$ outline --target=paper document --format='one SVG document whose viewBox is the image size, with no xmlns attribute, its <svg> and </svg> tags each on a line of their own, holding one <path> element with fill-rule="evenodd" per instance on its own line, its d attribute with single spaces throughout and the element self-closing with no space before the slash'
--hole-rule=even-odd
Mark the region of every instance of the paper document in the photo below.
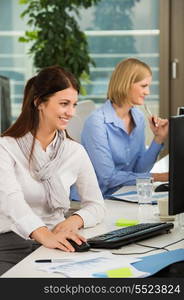
<svg viewBox="0 0 184 300">
<path fill-rule="evenodd" d="M 149 273 L 140 271 L 130 264 L 134 262 L 139 261 L 139 259 L 132 257 L 127 257 L 117 256 L 112 254 L 108 252 L 99 252 L 97 253 L 89 253 L 86 255 L 82 254 L 83 257 L 76 256 L 76 258 L 72 258 L 72 262 L 58 264 L 54 264 L 50 263 L 45 266 L 40 266 L 39 269 L 43 271 L 60 273 L 66 277 L 78 278 L 95 277 L 137 277 L 147 277 Z"/>
<path fill-rule="evenodd" d="M 111 195 L 111 199 L 117 200 L 121 200 L 129 202 L 138 203 L 138 199 L 137 192 L 135 191 L 129 191 L 131 192 L 121 193 L 115 193 Z M 168 192 L 156 192 L 158 193 L 153 193 L 152 200 L 152 202 L 153 204 L 157 204 L 158 199 L 168 198 Z"/>
</svg>

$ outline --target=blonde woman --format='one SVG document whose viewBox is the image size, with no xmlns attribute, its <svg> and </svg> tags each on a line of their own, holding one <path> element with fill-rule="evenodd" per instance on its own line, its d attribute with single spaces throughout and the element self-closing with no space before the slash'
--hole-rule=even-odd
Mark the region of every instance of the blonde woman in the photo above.
<svg viewBox="0 0 184 300">
<path fill-rule="evenodd" d="M 145 121 L 143 113 L 136 106 L 144 105 L 145 97 L 149 95 L 152 78 L 152 72 L 149 66 L 140 60 L 133 58 L 129 58 L 119 63 L 113 72 L 108 86 L 107 101 L 90 115 L 86 121 L 83 129 L 81 142 L 87 151 L 95 169 L 99 184 L 105 198 L 105 196 L 114 192 L 121 187 L 125 185 L 134 185 L 136 178 L 150 175 L 150 171 L 154 164 L 166 138 L 168 133 L 168 120 L 164 119 L 160 119 L 155 116 L 149 119 L 149 123 L 154 136 L 152 143 L 148 149 L 145 148 Z M 155 181 L 168 181 L 168 173 L 162 173 L 160 174 L 151 174 Z"/>
</svg>

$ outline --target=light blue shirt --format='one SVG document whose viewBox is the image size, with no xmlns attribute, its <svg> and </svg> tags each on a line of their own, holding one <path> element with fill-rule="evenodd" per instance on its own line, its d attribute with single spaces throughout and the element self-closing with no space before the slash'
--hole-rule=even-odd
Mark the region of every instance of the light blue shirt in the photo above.
<svg viewBox="0 0 184 300">
<path fill-rule="evenodd" d="M 86 120 L 82 131 L 81 142 L 87 151 L 95 170 L 101 190 L 104 196 L 114 192 L 124 185 L 134 185 L 137 177 L 149 176 L 154 163 L 155 162 L 160 151 L 163 146 L 153 141 L 147 150 L 145 146 L 145 121 L 143 113 L 138 108 L 134 107 L 130 110 L 134 121 L 135 126 L 130 134 L 127 133 L 122 119 L 118 117 L 110 101 L 108 99 L 102 106 L 94 111 Z"/>
</svg>

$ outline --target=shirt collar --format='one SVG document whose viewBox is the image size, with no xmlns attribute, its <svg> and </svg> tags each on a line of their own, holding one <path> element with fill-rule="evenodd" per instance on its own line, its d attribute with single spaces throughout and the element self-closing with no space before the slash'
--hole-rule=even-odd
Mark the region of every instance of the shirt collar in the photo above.
<svg viewBox="0 0 184 300">
<path fill-rule="evenodd" d="M 116 113 L 116 112 L 110 100 L 108 99 L 103 106 L 104 117 L 105 123 L 112 123 L 117 127 L 122 128 L 124 131 L 125 129 L 123 120 L 120 119 Z M 130 110 L 135 124 L 135 128 L 139 126 L 140 116 L 140 114 L 138 114 L 137 108 L 133 106 Z M 132 134 L 134 131 L 133 129 Z"/>
<path fill-rule="evenodd" d="M 107 100 L 103 107 L 104 114 L 105 120 L 106 123 L 110 123 L 119 124 L 119 119 L 114 109 L 110 100 Z"/>
<path fill-rule="evenodd" d="M 136 127 L 139 126 L 140 120 L 141 117 L 142 119 L 142 115 L 138 114 L 137 111 L 138 111 L 136 107 L 132 107 L 131 109 L 131 113 Z"/>
<path fill-rule="evenodd" d="M 66 135 L 64 131 L 60 131 L 59 133 L 57 130 L 54 138 L 51 142 L 47 147 L 46 151 L 51 150 L 53 150 L 55 147 L 56 142 L 59 134 L 61 134 L 63 139 L 63 141 L 66 137 Z"/>
<path fill-rule="evenodd" d="M 56 143 L 59 133 L 60 134 L 62 138 L 62 140 L 66 139 L 66 134 L 64 130 L 63 130 L 58 131 L 57 129 L 54 139 L 52 141 L 48 146 L 51 145 L 54 147 Z"/>
<path fill-rule="evenodd" d="M 107 100 L 103 107 L 105 122 L 106 123 L 114 123 L 114 125 L 123 129 L 124 129 L 123 122 L 117 115 L 110 100 Z M 139 117 L 137 113 L 136 112 L 137 109 L 134 107 L 131 108 L 131 113 L 136 127 L 138 126 L 139 122 Z"/>
</svg>

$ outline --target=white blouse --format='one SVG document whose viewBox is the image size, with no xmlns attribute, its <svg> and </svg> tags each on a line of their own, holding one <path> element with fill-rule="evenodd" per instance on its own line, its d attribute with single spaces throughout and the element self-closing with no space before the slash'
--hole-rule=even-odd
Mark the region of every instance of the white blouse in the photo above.
<svg viewBox="0 0 184 300">
<path fill-rule="evenodd" d="M 31 232 L 42 226 L 47 226 L 50 230 L 57 224 L 65 219 L 62 209 L 52 212 L 46 200 L 43 184 L 31 176 L 29 169 L 29 164 L 19 147 L 15 139 L 11 137 L 0 137 L 0 233 L 7 232 L 12 230 L 24 238 L 28 239 Z M 71 184 L 76 184 L 81 200 L 81 209 L 75 213 L 81 216 L 84 222 L 84 227 L 92 227 L 103 220 L 105 213 L 105 209 L 104 202 L 91 161 L 82 145 L 67 138 L 66 141 L 69 145 L 69 150 L 60 168 L 59 172 L 62 183 L 69 198 Z M 36 145 L 40 147 L 43 154 L 50 161 L 49 155 L 52 153 L 55 139 L 48 146 L 46 151 L 42 150 L 40 143 L 36 139 Z"/>
</svg>

